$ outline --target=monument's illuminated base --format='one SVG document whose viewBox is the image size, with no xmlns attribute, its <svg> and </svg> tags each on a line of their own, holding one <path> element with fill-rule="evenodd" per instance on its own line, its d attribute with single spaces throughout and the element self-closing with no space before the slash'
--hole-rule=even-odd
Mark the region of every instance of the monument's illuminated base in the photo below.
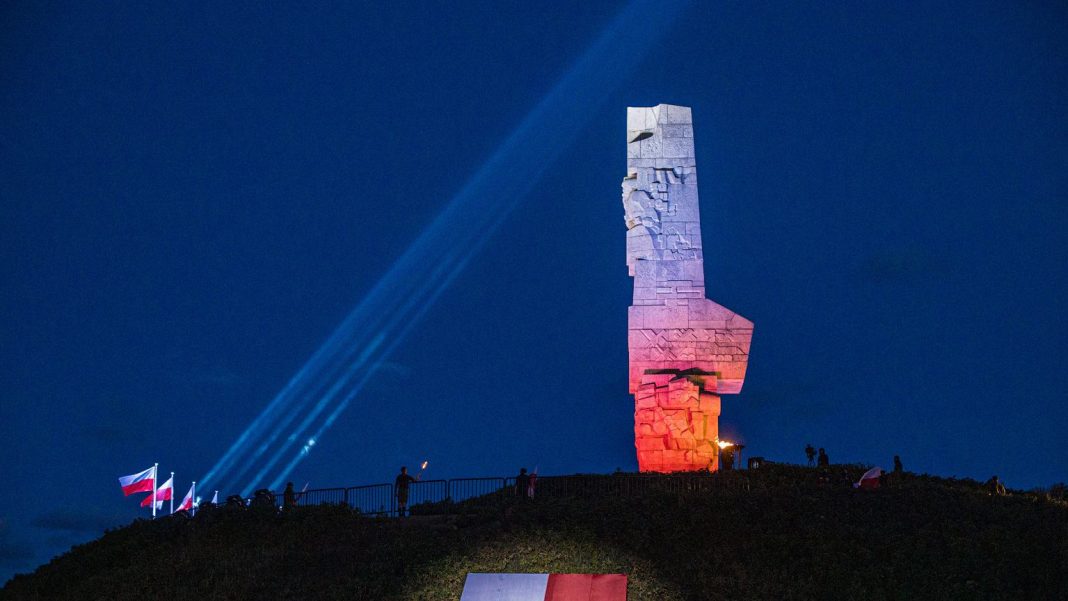
<svg viewBox="0 0 1068 601">
<path fill-rule="evenodd" d="M 715 387 L 715 375 L 693 375 L 674 370 L 667 373 L 647 374 L 635 393 L 635 437 L 640 471 L 668 472 L 718 468 L 718 419 L 720 412 L 720 397 L 704 388 L 710 384 Z"/>
<path fill-rule="evenodd" d="M 750 321 L 706 298 L 692 120 L 690 108 L 664 104 L 653 107 L 627 108 L 628 171 L 621 185 L 627 230 L 627 264 L 634 281 L 633 301 L 628 313 L 629 389 L 635 396 L 635 441 L 640 471 L 665 472 L 719 469 L 718 422 L 721 395 L 740 392 L 744 380 L 753 328 Z"/>
</svg>

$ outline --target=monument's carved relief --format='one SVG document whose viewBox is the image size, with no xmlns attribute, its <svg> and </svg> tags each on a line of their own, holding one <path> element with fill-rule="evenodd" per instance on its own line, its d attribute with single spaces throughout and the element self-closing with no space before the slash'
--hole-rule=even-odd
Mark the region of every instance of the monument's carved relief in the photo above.
<svg viewBox="0 0 1068 601">
<path fill-rule="evenodd" d="M 690 108 L 663 104 L 653 107 L 630 107 L 627 116 L 627 175 L 621 184 L 627 234 L 627 265 L 634 282 L 634 294 L 628 317 L 629 387 L 635 398 L 635 439 L 640 471 L 718 470 L 718 418 L 720 414 L 720 394 L 739 393 L 744 380 L 753 328 L 751 321 L 705 298 L 705 286 L 692 120 Z"/>
</svg>

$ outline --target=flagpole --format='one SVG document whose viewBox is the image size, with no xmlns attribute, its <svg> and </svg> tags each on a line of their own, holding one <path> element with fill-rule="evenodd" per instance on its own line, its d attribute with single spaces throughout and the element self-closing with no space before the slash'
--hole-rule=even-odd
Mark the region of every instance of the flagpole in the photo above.
<svg viewBox="0 0 1068 601">
<path fill-rule="evenodd" d="M 154 519 L 156 516 L 156 499 L 158 480 L 158 463 L 155 463 L 153 469 L 153 478 L 152 507 L 152 518 Z"/>
<path fill-rule="evenodd" d="M 191 490 L 191 500 L 190 515 L 195 517 L 196 509 L 196 482 L 193 480 Z"/>
<path fill-rule="evenodd" d="M 173 514 L 174 512 L 173 504 L 175 488 L 174 490 L 174 484 L 173 480 L 174 472 L 171 472 L 171 484 L 170 507 L 170 513 Z"/>
</svg>

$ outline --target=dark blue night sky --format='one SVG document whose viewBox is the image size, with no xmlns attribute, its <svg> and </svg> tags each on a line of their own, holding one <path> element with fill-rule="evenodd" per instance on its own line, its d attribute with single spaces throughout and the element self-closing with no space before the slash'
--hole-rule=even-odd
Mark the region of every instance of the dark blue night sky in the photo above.
<svg viewBox="0 0 1068 601">
<path fill-rule="evenodd" d="M 909 470 L 983 479 L 997 473 L 1012 487 L 1043 486 L 1068 479 L 1065 266 L 1068 260 L 1068 10 L 1063 3 L 964 3 L 953 5 L 690 5 L 647 54 L 634 51 L 646 29 L 610 32 L 623 66 L 569 100 L 586 125 L 559 133 L 559 154 L 549 165 L 509 164 L 511 175 L 531 186 L 508 217 L 379 370 L 377 376 L 293 473 L 294 482 L 326 487 L 391 480 L 398 466 L 430 458 L 433 477 L 512 474 L 521 465 L 551 474 L 635 469 L 632 398 L 627 392 L 626 308 L 630 300 L 619 184 L 625 173 L 625 107 L 672 103 L 694 107 L 708 295 L 757 324 L 745 391 L 723 399 L 722 432 L 747 444 L 746 454 L 800 462 L 806 442 L 826 447 L 833 461 L 886 464 L 898 453 Z M 176 472 L 179 495 L 211 466 L 611 22 L 624 5 L 517 3 L 263 7 L 5 4 L 0 10 L 0 476 L 0 580 L 140 514 L 134 499 L 123 499 L 115 478 L 158 463 Z"/>
</svg>

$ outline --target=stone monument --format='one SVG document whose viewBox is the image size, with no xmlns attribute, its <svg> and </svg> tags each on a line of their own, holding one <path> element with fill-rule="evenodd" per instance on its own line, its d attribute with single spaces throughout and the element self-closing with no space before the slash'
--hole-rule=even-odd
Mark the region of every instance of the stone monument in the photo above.
<svg viewBox="0 0 1068 601">
<path fill-rule="evenodd" d="M 721 394 L 740 393 L 744 379 L 753 329 L 751 321 L 705 298 L 705 288 L 692 117 L 690 108 L 663 104 L 653 107 L 629 107 L 627 114 L 627 175 L 621 184 L 627 234 L 627 265 L 634 282 L 633 300 L 628 312 L 629 390 L 635 397 L 635 441 L 640 471 L 665 472 L 719 469 L 718 424 Z"/>
</svg>

